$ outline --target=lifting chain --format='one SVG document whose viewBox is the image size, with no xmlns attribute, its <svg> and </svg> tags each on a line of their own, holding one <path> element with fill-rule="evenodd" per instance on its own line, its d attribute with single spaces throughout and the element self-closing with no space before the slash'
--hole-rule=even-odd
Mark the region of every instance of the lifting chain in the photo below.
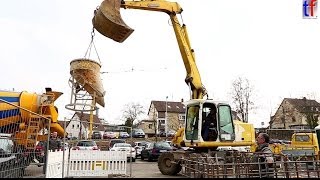
<svg viewBox="0 0 320 180">
<path fill-rule="evenodd" d="M 95 45 L 94 42 L 95 30 L 93 26 L 91 34 L 91 40 L 88 47 L 86 52 L 84 56 L 84 58 L 88 59 L 90 58 L 92 46 L 94 47 L 94 49 L 99 61 L 100 66 L 101 65 L 101 61 Z"/>
</svg>

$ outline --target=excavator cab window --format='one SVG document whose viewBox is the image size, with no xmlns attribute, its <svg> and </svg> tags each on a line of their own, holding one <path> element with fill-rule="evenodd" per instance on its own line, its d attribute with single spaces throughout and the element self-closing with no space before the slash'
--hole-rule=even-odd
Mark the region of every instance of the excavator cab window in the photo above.
<svg viewBox="0 0 320 180">
<path fill-rule="evenodd" d="M 199 117 L 200 105 L 196 104 L 198 105 L 192 105 L 188 106 L 187 110 L 186 125 L 186 139 L 189 140 L 198 140 L 198 133 Z"/>
<path fill-rule="evenodd" d="M 202 118 L 201 116 L 202 121 L 201 134 L 203 140 L 206 141 L 216 141 L 218 137 L 217 124 L 217 112 L 215 104 L 211 103 L 204 103 L 202 109 Z"/>
<path fill-rule="evenodd" d="M 234 141 L 235 139 L 235 134 L 233 122 L 232 117 L 231 110 L 230 106 L 226 105 L 219 105 L 218 108 L 219 129 L 220 135 L 220 141 Z"/>
</svg>

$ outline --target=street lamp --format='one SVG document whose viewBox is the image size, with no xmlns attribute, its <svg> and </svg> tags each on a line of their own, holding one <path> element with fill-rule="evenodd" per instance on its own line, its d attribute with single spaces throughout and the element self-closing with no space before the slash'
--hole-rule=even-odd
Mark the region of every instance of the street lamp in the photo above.
<svg viewBox="0 0 320 180">
<path fill-rule="evenodd" d="M 167 106 L 168 96 L 166 96 L 166 106 L 165 119 L 165 131 L 166 141 L 167 139 Z"/>
</svg>

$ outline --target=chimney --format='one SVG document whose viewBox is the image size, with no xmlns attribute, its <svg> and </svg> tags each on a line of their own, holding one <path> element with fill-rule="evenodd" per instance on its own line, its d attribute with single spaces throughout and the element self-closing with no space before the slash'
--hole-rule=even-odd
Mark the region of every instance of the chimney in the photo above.
<svg viewBox="0 0 320 180">
<path fill-rule="evenodd" d="M 306 101 L 307 100 L 306 97 L 303 97 L 303 100 Z"/>
<path fill-rule="evenodd" d="M 45 88 L 46 92 L 52 92 L 52 88 L 48 87 Z"/>
<path fill-rule="evenodd" d="M 184 102 L 184 99 L 182 97 L 181 102 Z"/>
</svg>

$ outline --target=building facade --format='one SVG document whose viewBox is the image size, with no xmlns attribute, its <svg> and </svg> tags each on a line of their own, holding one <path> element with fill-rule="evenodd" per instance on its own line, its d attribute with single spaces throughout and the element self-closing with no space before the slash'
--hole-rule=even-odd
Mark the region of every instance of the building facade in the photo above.
<svg viewBox="0 0 320 180">
<path fill-rule="evenodd" d="M 185 107 L 182 102 L 166 101 L 151 101 L 150 106 L 148 112 L 148 120 L 144 120 L 140 123 L 139 128 L 143 129 L 146 135 L 149 136 L 153 136 L 157 134 L 165 133 L 167 126 L 167 131 L 168 133 L 172 132 L 176 132 L 179 128 L 184 127 L 185 111 Z"/>
<path fill-rule="evenodd" d="M 62 127 L 66 126 L 65 130 L 70 138 L 84 139 L 88 139 L 89 138 L 90 118 L 90 114 L 84 113 L 76 112 L 71 119 L 65 122 L 61 121 L 59 123 Z M 95 115 L 93 115 L 93 120 L 92 131 L 99 131 L 102 133 L 104 132 L 104 128 L 99 118 Z M 66 123 L 65 125 L 63 124 Z"/>
<path fill-rule="evenodd" d="M 271 117 L 271 120 L 269 124 L 269 128 L 272 129 L 312 129 L 319 124 L 320 108 L 320 104 L 315 100 L 308 99 L 306 98 L 298 99 L 288 98 L 284 98 L 282 102 L 278 108 L 274 116 Z"/>
</svg>

